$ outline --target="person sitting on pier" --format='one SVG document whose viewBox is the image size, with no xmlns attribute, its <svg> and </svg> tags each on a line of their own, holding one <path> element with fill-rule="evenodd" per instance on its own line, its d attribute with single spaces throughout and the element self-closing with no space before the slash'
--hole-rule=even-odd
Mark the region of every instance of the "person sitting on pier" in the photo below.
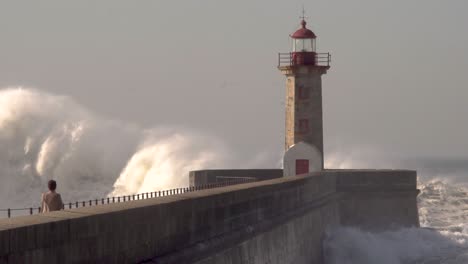
<svg viewBox="0 0 468 264">
<path fill-rule="evenodd" d="M 43 193 L 42 196 L 42 213 L 61 210 L 63 208 L 63 204 L 62 199 L 60 194 L 55 192 L 57 186 L 56 181 L 52 180 L 51 179 L 48 183 L 49 192 Z"/>
</svg>

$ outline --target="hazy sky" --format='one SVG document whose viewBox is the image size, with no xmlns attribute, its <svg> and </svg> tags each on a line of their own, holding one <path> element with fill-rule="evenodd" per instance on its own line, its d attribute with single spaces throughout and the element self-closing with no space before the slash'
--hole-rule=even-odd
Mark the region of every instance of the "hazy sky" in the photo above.
<svg viewBox="0 0 468 264">
<path fill-rule="evenodd" d="M 1 1 L 0 8 L 0 87 L 20 85 L 33 87 L 53 93 L 68 95 L 98 114 L 138 124 L 145 127 L 180 126 L 205 131 L 225 140 L 238 155 L 263 152 L 281 153 L 284 140 L 284 78 L 276 68 L 278 52 L 288 52 L 290 47 L 288 35 L 297 29 L 303 3 L 307 13 L 309 25 L 318 36 L 318 51 L 332 53 L 332 68 L 323 79 L 325 146 L 327 152 L 357 150 L 364 147 L 387 153 L 421 156 L 468 157 L 468 30 L 468 1 L 462 0 L 329 1 L 159 1 L 15 1 Z"/>
</svg>

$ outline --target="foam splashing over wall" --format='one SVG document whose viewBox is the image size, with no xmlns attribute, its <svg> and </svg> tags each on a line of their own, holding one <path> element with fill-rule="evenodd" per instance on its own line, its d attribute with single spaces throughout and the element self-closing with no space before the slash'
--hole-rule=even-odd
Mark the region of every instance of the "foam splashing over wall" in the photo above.
<svg viewBox="0 0 468 264">
<path fill-rule="evenodd" d="M 46 182 L 50 179 L 57 179 L 59 189 L 66 202 L 71 201 L 104 197 L 109 194 L 114 195 L 130 194 L 188 185 L 188 171 L 210 167 L 223 167 L 226 161 L 225 148 L 222 143 L 210 137 L 201 135 L 186 129 L 153 128 L 146 129 L 114 120 L 109 120 L 91 113 L 68 97 L 53 95 L 32 89 L 16 88 L 0 89 L 0 208 L 37 205 L 41 192 L 46 191 Z"/>
<path fill-rule="evenodd" d="M 209 143 L 199 138 L 190 138 L 181 134 L 175 134 L 163 137 L 162 141 L 159 137 L 154 136 L 142 145 L 142 146 L 131 158 L 115 183 L 112 195 L 125 195 L 134 193 L 149 192 L 158 189 L 166 189 L 170 188 L 188 186 L 188 171 L 203 168 L 217 166 L 212 161 L 219 162 L 222 158 L 218 152 L 214 152 L 206 149 L 205 143 Z"/>
</svg>

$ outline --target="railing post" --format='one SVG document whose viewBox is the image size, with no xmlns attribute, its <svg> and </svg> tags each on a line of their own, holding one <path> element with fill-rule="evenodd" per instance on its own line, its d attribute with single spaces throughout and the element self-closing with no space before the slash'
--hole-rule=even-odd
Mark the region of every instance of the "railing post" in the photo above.
<svg viewBox="0 0 468 264">
<path fill-rule="evenodd" d="M 92 200 L 89 200 L 89 206 L 92 206 Z"/>
<path fill-rule="evenodd" d="M 78 205 L 78 200 L 76 203 L 76 208 L 78 208 L 79 204 Z"/>
<path fill-rule="evenodd" d="M 11 210 L 9 207 L 7 210 L 8 218 L 12 217 L 11 216 Z"/>
<path fill-rule="evenodd" d="M 82 203 L 83 208 L 84 207 L 86 206 L 85 201 L 82 202 Z"/>
<path fill-rule="evenodd" d="M 72 207 L 72 203 L 69 203 L 69 209 L 73 208 Z"/>
<path fill-rule="evenodd" d="M 41 211 L 41 207 L 38 207 L 38 213 L 42 212 Z"/>
<path fill-rule="evenodd" d="M 30 215 L 34 214 L 33 213 L 33 208 L 30 208 Z"/>
<path fill-rule="evenodd" d="M 112 197 L 112 203 L 115 203 L 115 197 Z"/>
</svg>

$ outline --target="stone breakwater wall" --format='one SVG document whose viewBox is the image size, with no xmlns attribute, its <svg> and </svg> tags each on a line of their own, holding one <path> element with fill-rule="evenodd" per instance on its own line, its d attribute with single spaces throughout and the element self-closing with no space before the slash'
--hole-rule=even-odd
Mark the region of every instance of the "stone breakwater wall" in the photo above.
<svg viewBox="0 0 468 264">
<path fill-rule="evenodd" d="M 224 263 L 322 263 L 322 240 L 327 229 L 339 225 L 350 225 L 372 230 L 379 230 L 404 226 L 418 226 L 416 176 L 416 171 L 376 170 L 328 170 L 308 175 L 283 178 L 199 191 L 166 197 L 89 207 L 0 220 L 0 263 Z"/>
</svg>

